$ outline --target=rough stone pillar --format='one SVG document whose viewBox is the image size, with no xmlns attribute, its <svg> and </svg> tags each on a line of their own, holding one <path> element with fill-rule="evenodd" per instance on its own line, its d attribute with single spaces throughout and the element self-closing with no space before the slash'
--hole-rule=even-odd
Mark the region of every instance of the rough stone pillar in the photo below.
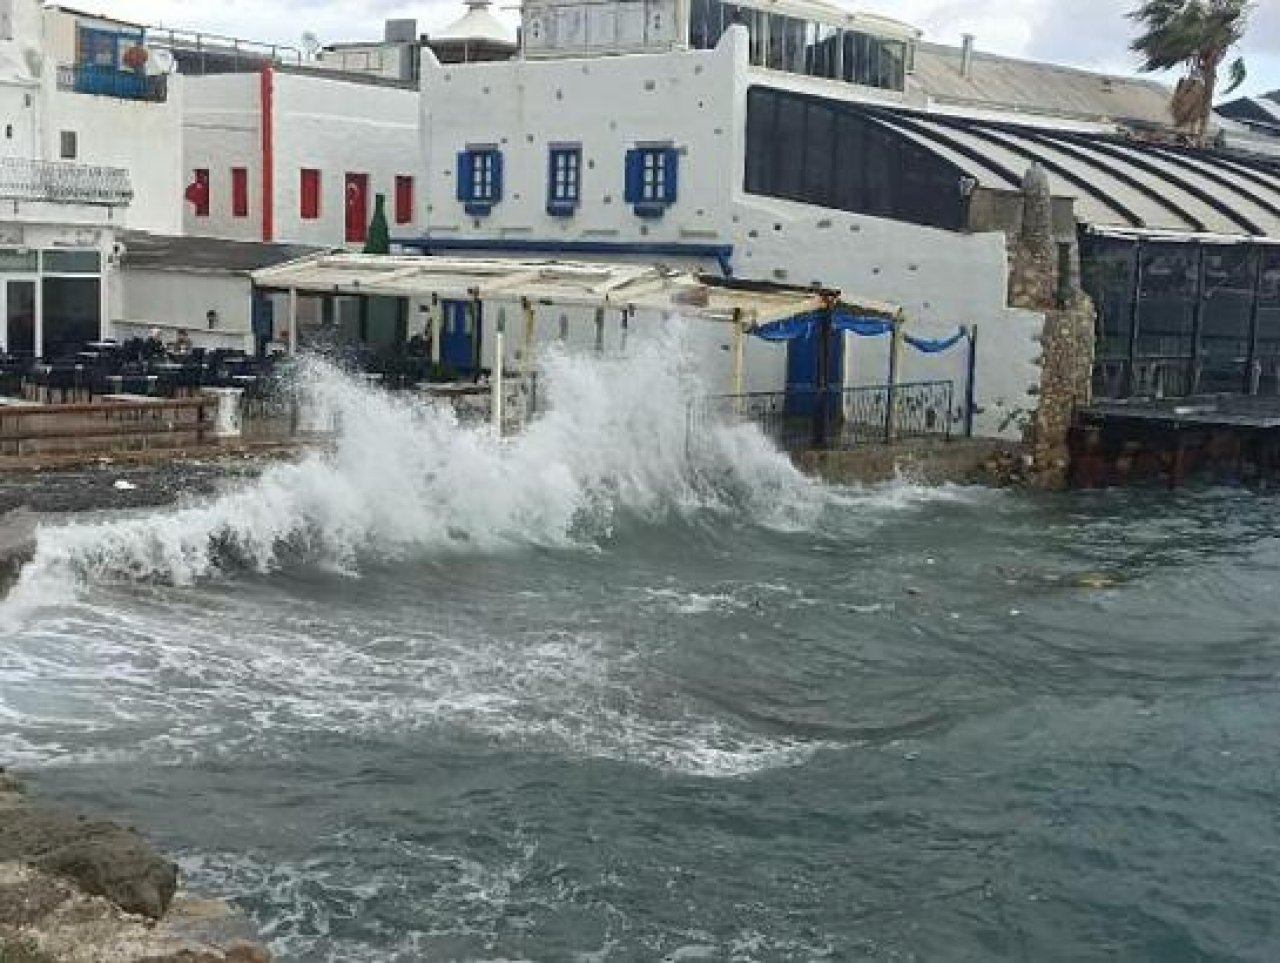
<svg viewBox="0 0 1280 963">
<path fill-rule="evenodd" d="M 1093 303 L 1079 286 L 1078 245 L 1072 241 L 1069 275 L 1061 279 L 1058 242 L 1053 223 L 1053 201 L 1047 174 L 1037 163 L 1028 170 L 1023 183 L 1024 206 L 1020 229 L 1011 241 L 1009 305 L 1041 313 L 1046 317 L 1041 335 L 1041 380 L 1037 408 L 1027 427 L 1026 440 L 1031 452 L 1030 483 L 1038 487 L 1055 488 L 1066 485 L 1070 468 L 1069 437 L 1076 409 L 1089 401 L 1095 345 L 1095 312 Z"/>
<path fill-rule="evenodd" d="M 1058 264 L 1053 222 L 1053 203 L 1047 174 L 1039 164 L 1033 164 L 1024 177 L 1023 188 L 1023 210 L 1021 227 L 1015 239 L 1010 276 L 1010 302 L 1013 306 L 1041 310 L 1056 306 Z"/>
</svg>

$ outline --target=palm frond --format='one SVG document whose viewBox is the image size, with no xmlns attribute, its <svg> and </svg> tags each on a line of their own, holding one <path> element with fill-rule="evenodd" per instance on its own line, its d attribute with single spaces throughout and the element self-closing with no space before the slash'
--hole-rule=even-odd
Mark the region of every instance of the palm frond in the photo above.
<svg viewBox="0 0 1280 963">
<path fill-rule="evenodd" d="M 1248 77 L 1247 68 L 1242 56 L 1231 63 L 1228 69 L 1228 83 L 1222 91 L 1222 95 L 1229 95 L 1241 87 Z"/>
</svg>

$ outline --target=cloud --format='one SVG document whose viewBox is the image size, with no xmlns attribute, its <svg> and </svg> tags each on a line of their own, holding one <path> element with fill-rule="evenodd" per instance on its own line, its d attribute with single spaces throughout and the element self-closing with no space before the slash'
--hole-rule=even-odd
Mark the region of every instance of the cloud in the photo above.
<svg viewBox="0 0 1280 963">
<path fill-rule="evenodd" d="M 1118 73 L 1133 73 L 1137 64 L 1127 49 L 1135 28 L 1124 16 L 1137 0 L 856 0 L 850 6 L 904 20 L 922 28 L 928 40 L 957 44 L 964 33 L 975 34 L 980 49 Z M 98 0 L 92 5 L 108 15 L 167 26 L 182 27 L 296 46 L 305 30 L 314 32 L 325 42 L 381 37 L 383 20 L 390 17 L 415 17 L 424 33 L 442 27 L 463 14 L 463 4 L 454 0 L 263 0 L 208 0 L 198 5 L 188 0 Z M 1280 0 L 1263 0 L 1259 5 L 1243 51 L 1252 73 L 1245 92 L 1258 93 L 1280 88 Z"/>
</svg>

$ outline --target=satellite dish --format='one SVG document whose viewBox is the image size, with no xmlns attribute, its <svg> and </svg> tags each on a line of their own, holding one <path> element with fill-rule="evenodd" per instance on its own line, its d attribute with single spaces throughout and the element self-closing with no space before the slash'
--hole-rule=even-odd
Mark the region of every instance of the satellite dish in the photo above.
<svg viewBox="0 0 1280 963">
<path fill-rule="evenodd" d="M 148 48 L 149 56 L 146 63 L 146 74 L 151 75 L 173 74 L 176 70 L 176 58 L 171 50 L 164 48 Z"/>
</svg>

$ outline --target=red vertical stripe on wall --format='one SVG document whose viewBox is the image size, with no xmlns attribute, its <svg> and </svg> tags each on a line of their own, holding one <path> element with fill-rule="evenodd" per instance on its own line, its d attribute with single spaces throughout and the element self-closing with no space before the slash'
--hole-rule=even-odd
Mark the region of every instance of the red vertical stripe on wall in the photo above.
<svg viewBox="0 0 1280 963">
<path fill-rule="evenodd" d="M 232 213 L 234 217 L 242 218 L 249 216 L 249 193 L 248 172 L 247 168 L 237 167 L 231 170 L 232 182 Z"/>
<path fill-rule="evenodd" d="M 273 67 L 269 64 L 262 67 L 260 90 L 261 102 L 262 162 L 262 188 L 261 193 L 262 215 L 262 240 L 269 242 L 274 240 L 274 131 L 275 95 L 274 74 Z"/>
<path fill-rule="evenodd" d="M 397 224 L 410 224 L 413 220 L 414 198 L 414 180 L 412 176 L 396 176 L 395 183 L 395 218 Z"/>
<path fill-rule="evenodd" d="M 317 169 L 302 169 L 300 179 L 300 217 L 305 220 L 319 219 L 320 213 L 321 172 Z"/>
</svg>

